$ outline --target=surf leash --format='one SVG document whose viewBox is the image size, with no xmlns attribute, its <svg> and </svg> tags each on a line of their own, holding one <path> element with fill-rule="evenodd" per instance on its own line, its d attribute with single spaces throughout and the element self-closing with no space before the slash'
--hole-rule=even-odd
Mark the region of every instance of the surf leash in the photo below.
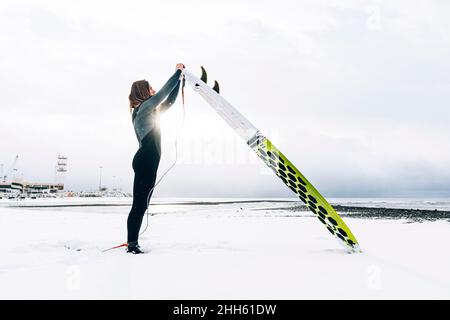
<svg viewBox="0 0 450 320">
<path fill-rule="evenodd" d="M 128 247 L 128 244 L 126 243 L 122 243 L 124 244 L 121 244 L 117 246 L 112 247 L 104 250 L 102 250 L 102 253 L 112 250 L 124 247 Z"/>
</svg>

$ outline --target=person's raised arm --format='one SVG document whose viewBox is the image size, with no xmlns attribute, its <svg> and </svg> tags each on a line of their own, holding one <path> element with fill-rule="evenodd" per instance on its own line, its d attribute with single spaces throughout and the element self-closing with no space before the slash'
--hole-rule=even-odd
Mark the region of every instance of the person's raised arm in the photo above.
<svg viewBox="0 0 450 320">
<path fill-rule="evenodd" d="M 178 81 L 178 83 L 176 86 L 169 95 L 165 101 L 161 103 L 162 104 L 158 107 L 158 111 L 162 113 L 164 112 L 172 106 L 176 100 L 177 97 L 179 92 L 180 86 L 180 82 L 182 81 Z"/>
<path fill-rule="evenodd" d="M 181 71 L 185 66 L 182 64 L 177 64 L 177 68 L 176 72 L 172 75 L 162 88 L 153 96 L 149 99 L 145 100 L 139 107 L 139 116 L 144 116 L 148 114 L 162 102 L 174 89 L 179 83 L 180 75 L 181 75 Z"/>
</svg>

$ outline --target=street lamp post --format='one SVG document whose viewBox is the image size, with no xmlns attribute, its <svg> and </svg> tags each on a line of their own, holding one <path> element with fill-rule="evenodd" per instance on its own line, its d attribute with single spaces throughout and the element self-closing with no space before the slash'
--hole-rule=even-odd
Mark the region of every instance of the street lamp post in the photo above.
<svg viewBox="0 0 450 320">
<path fill-rule="evenodd" d="M 99 191 L 103 190 L 102 189 L 101 182 L 102 184 L 102 168 L 104 167 L 100 166 L 99 169 L 100 169 L 99 184 Z"/>
</svg>

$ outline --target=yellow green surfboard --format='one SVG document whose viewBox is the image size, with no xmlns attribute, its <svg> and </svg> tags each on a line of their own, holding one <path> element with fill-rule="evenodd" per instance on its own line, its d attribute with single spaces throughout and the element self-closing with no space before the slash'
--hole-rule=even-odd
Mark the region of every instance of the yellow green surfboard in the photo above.
<svg viewBox="0 0 450 320">
<path fill-rule="evenodd" d="M 216 80 L 213 89 L 207 85 L 207 75 L 205 70 L 202 66 L 202 75 L 200 79 L 185 69 L 182 76 L 190 83 L 194 90 L 200 94 L 216 111 L 247 143 L 256 153 L 274 172 L 300 199 L 315 215 L 318 219 L 335 238 L 350 252 L 360 252 L 359 246 L 355 237 L 349 228 L 335 210 L 319 192 L 293 164 L 255 127 L 234 107 L 219 94 L 219 86 Z"/>
</svg>

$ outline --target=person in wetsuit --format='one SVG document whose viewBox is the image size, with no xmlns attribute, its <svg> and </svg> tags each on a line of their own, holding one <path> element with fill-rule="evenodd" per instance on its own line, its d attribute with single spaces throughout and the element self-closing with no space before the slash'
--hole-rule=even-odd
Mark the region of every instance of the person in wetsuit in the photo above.
<svg viewBox="0 0 450 320">
<path fill-rule="evenodd" d="M 142 252 L 138 243 L 139 231 L 156 181 L 157 171 L 161 155 L 161 135 L 159 123 L 159 116 L 168 109 L 175 101 L 179 92 L 181 73 L 185 66 L 181 63 L 176 65 L 176 71 L 159 91 L 155 92 L 154 90 L 146 80 L 137 81 L 132 84 L 131 91 L 129 96 L 130 108 L 132 115 L 132 121 L 137 139 L 139 143 L 139 147 L 133 159 L 132 166 L 134 171 L 133 194 L 133 203 L 127 219 L 127 252 L 137 254 Z"/>
</svg>

